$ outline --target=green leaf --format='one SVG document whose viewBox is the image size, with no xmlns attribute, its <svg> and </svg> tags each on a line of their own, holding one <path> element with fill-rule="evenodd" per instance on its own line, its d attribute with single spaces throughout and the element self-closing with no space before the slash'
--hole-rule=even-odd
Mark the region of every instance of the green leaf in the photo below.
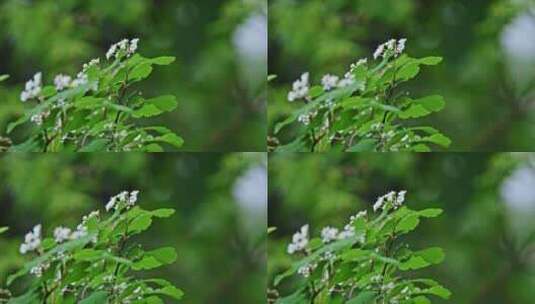
<svg viewBox="0 0 535 304">
<path fill-rule="evenodd" d="M 422 138 L 421 141 L 430 142 L 441 146 L 446 148 L 450 146 L 451 145 L 451 141 L 449 138 L 442 134 L 438 133 L 427 137 Z"/>
<path fill-rule="evenodd" d="M 411 256 L 407 261 L 400 263 L 399 268 L 399 269 L 404 271 L 409 270 L 415 270 L 427 267 L 427 266 L 432 265 L 420 256 Z"/>
<path fill-rule="evenodd" d="M 156 296 L 151 296 L 145 299 L 146 303 L 147 304 L 164 304 L 164 301 L 160 298 Z"/>
<path fill-rule="evenodd" d="M 276 148 L 276 152 L 300 152 L 305 151 L 306 146 L 304 140 L 300 137 L 295 140 L 285 145 L 279 146 Z"/>
<path fill-rule="evenodd" d="M 151 256 L 144 256 L 141 260 L 136 262 L 132 264 L 132 269 L 136 271 L 143 270 L 150 270 L 162 266 L 163 264 L 155 258 Z"/>
<path fill-rule="evenodd" d="M 413 299 L 413 304 L 431 304 L 431 301 L 427 298 L 424 296 L 418 296 Z"/>
<path fill-rule="evenodd" d="M 17 127 L 20 125 L 24 124 L 27 120 L 28 122 L 29 117 L 28 115 L 24 115 L 15 121 L 8 124 L 6 129 L 6 133 L 9 134 Z"/>
<path fill-rule="evenodd" d="M 131 79 L 139 80 L 147 78 L 152 72 L 153 69 L 150 63 L 143 63 L 134 67 L 132 71 L 130 72 L 129 77 Z"/>
<path fill-rule="evenodd" d="M 175 211 L 174 209 L 166 208 L 161 208 L 163 209 L 158 209 L 151 212 L 153 216 L 160 218 L 167 218 L 171 216 L 175 213 Z"/>
<path fill-rule="evenodd" d="M 74 103 L 77 108 L 86 109 L 91 109 L 99 107 L 101 107 L 104 99 L 91 96 L 86 96 L 79 99 Z"/>
<path fill-rule="evenodd" d="M 20 296 L 15 298 L 11 298 L 8 303 L 9 304 L 38 304 L 42 302 L 40 301 L 39 300 L 39 294 L 35 291 L 37 290 L 30 289 L 24 294 Z"/>
<path fill-rule="evenodd" d="M 418 225 L 420 222 L 418 215 L 411 215 L 404 218 L 397 224 L 396 228 L 396 232 L 406 233 L 411 231 L 415 229 Z"/>
<path fill-rule="evenodd" d="M 431 112 L 425 109 L 422 105 L 414 104 L 409 106 L 409 108 L 400 113 L 399 116 L 402 119 L 418 118 L 421 117 L 431 114 Z"/>
<path fill-rule="evenodd" d="M 432 112 L 437 112 L 443 109 L 445 105 L 445 102 L 443 97 L 439 95 L 431 95 L 433 96 L 429 96 L 415 100 L 414 102 L 421 104 L 423 107 Z"/>
<path fill-rule="evenodd" d="M 402 119 L 417 118 L 429 115 L 433 112 L 437 112 L 443 109 L 445 105 L 445 102 L 442 96 L 436 95 L 428 96 L 417 100 L 413 100 L 408 108 L 400 113 L 399 116 Z"/>
<path fill-rule="evenodd" d="M 146 117 L 150 117 L 158 115 L 164 112 L 168 112 L 174 110 L 178 104 L 175 96 L 171 95 L 166 95 L 146 100 L 141 108 L 133 112 L 133 116 L 136 118 Z"/>
<path fill-rule="evenodd" d="M 10 229 L 7 227 L 0 227 L 0 234 L 4 233 Z"/>
<path fill-rule="evenodd" d="M 442 249 L 438 247 L 432 247 L 427 249 L 426 249 L 415 252 L 413 254 L 407 261 L 401 263 L 399 267 L 402 271 L 409 270 L 414 270 L 426 267 L 435 264 L 441 263 L 444 259 L 445 255 Z"/>
<path fill-rule="evenodd" d="M 55 87 L 53 86 L 46 86 L 42 88 L 41 95 L 42 97 L 47 98 L 56 94 L 57 94 L 57 91 Z"/>
<path fill-rule="evenodd" d="M 158 57 L 151 60 L 152 63 L 158 65 L 168 65 L 172 63 L 176 60 L 176 58 L 172 56 L 160 56 L 162 57 Z"/>
<path fill-rule="evenodd" d="M 341 255 L 341 259 L 344 261 L 358 261 L 369 256 L 370 253 L 369 250 L 357 249 L 352 249 L 350 250 L 345 252 Z"/>
<path fill-rule="evenodd" d="M 42 149 L 39 149 L 39 142 L 33 137 L 20 144 L 13 146 L 9 147 L 9 152 L 42 152 Z"/>
<path fill-rule="evenodd" d="M 80 149 L 79 152 L 97 152 L 106 150 L 106 147 L 108 143 L 108 140 L 106 139 L 97 139 L 91 142 L 87 145 Z"/>
<path fill-rule="evenodd" d="M 178 103 L 175 96 L 171 95 L 166 95 L 162 96 L 146 100 L 145 103 L 152 104 L 156 106 L 159 109 L 163 111 L 168 112 L 173 110 L 177 107 Z"/>
<path fill-rule="evenodd" d="M 422 250 L 421 250 L 415 253 L 416 254 L 421 257 L 428 262 L 432 264 L 438 264 L 444 261 L 445 255 L 443 249 L 439 247 L 432 247 Z"/>
<path fill-rule="evenodd" d="M 302 304 L 309 303 L 309 301 L 307 301 L 307 298 L 303 291 L 304 290 L 298 290 L 290 295 L 280 298 L 274 303 L 279 304 Z"/>
<path fill-rule="evenodd" d="M 147 252 L 145 254 L 153 257 L 157 260 L 163 264 L 171 264 L 175 262 L 177 258 L 177 254 L 175 249 L 172 247 L 165 247 Z"/>
<path fill-rule="evenodd" d="M 375 292 L 369 291 L 362 291 L 364 292 L 360 292 L 357 296 L 346 302 L 346 304 L 374 304 L 375 302 Z"/>
<path fill-rule="evenodd" d="M 413 78 L 419 74 L 420 68 L 418 63 L 409 63 L 400 68 L 396 75 L 397 80 L 398 79 L 405 80 L 409 80 Z"/>
<path fill-rule="evenodd" d="M 389 105 L 378 102 L 374 100 L 370 100 L 370 105 L 374 108 L 390 112 L 394 112 L 396 113 L 401 112 L 401 110 L 394 106 Z"/>
<path fill-rule="evenodd" d="M 431 152 L 431 150 L 427 145 L 423 144 L 418 144 L 416 145 L 415 145 L 411 148 L 416 152 Z"/>
<path fill-rule="evenodd" d="M 156 140 L 170 144 L 176 147 L 177 148 L 181 148 L 184 143 L 184 140 L 180 137 L 177 135 L 173 133 L 169 133 L 162 136 L 156 138 Z"/>
<path fill-rule="evenodd" d="M 146 230 L 151 226 L 152 222 L 152 215 L 150 214 L 143 214 L 133 219 L 129 226 L 129 231 L 136 233 L 138 233 Z"/>
<path fill-rule="evenodd" d="M 86 261 L 92 261 L 97 260 L 102 258 L 104 252 L 100 250 L 90 249 L 82 249 L 74 254 L 73 257 L 75 260 Z"/>
<path fill-rule="evenodd" d="M 348 149 L 347 152 L 371 152 L 375 151 L 376 140 L 372 139 L 363 139 Z"/>
<path fill-rule="evenodd" d="M 106 99 L 103 103 L 103 106 L 119 111 L 128 113 L 132 113 L 133 111 L 132 109 L 126 106 L 119 104 L 114 103 L 107 100 Z"/>
<path fill-rule="evenodd" d="M 98 304 L 107 303 L 108 299 L 108 295 L 107 292 L 102 291 L 99 291 L 92 293 L 90 296 L 83 300 L 78 303 L 80 304 Z"/>
<path fill-rule="evenodd" d="M 442 62 L 443 58 L 441 57 L 433 56 L 429 56 L 431 57 L 427 57 L 420 59 L 419 60 L 420 63 L 426 65 L 436 65 Z"/>
<path fill-rule="evenodd" d="M 159 145 L 155 143 L 152 143 L 144 147 L 144 150 L 147 152 L 156 153 L 160 152 L 164 152 L 164 148 Z"/>
<path fill-rule="evenodd" d="M 56 244 L 55 240 L 51 238 L 47 238 L 43 240 L 41 245 L 45 251 L 46 250 L 47 250 L 54 247 Z"/>
<path fill-rule="evenodd" d="M 315 98 L 319 96 L 324 93 L 324 91 L 323 87 L 319 86 L 315 86 L 311 87 L 308 94 L 311 98 Z"/>
<path fill-rule="evenodd" d="M 7 80 L 10 76 L 8 75 L 0 75 L 0 82 Z"/>
<path fill-rule="evenodd" d="M 160 114 L 164 112 L 159 109 L 159 108 L 152 104 L 145 104 L 139 109 L 135 110 L 132 114 L 132 116 L 136 118 L 149 117 L 155 116 Z"/>
<path fill-rule="evenodd" d="M 173 286 L 168 286 L 156 291 L 157 293 L 161 294 L 166 295 L 175 299 L 176 300 L 180 300 L 183 296 L 184 295 L 183 291 Z"/>
<path fill-rule="evenodd" d="M 424 290 L 424 292 L 435 295 L 444 299 L 449 299 L 451 295 L 451 292 L 447 289 L 441 286 L 435 286 L 428 289 Z"/>
<path fill-rule="evenodd" d="M 370 102 L 370 98 L 366 98 L 359 96 L 354 96 L 345 99 L 341 102 L 341 106 L 345 109 L 355 109 L 363 106 L 367 106 Z"/>
<path fill-rule="evenodd" d="M 428 218 L 431 218 L 436 217 L 442 214 L 443 212 L 443 210 L 438 208 L 427 208 L 429 209 L 425 209 L 418 212 L 420 216 Z"/>
</svg>

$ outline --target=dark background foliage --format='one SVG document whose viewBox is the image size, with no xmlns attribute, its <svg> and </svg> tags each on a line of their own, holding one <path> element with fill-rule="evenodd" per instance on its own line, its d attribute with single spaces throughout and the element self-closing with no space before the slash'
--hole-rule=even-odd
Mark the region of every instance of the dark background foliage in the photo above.
<svg viewBox="0 0 535 304">
<path fill-rule="evenodd" d="M 270 236 L 268 247 L 268 276 L 270 282 L 294 260 L 285 251 L 293 233 L 308 222 L 313 235 L 318 235 L 326 225 L 342 228 L 350 216 L 366 208 L 370 213 L 377 197 L 392 190 L 408 190 L 406 204 L 413 209 L 423 209 L 429 207 L 444 208 L 444 214 L 435 219 L 422 221 L 418 228 L 404 239 L 415 249 L 438 246 L 445 250 L 446 256 L 444 263 L 418 272 L 420 277 L 429 277 L 441 282 L 453 292 L 450 303 L 530 303 L 535 296 L 535 225 L 533 221 L 535 208 L 535 154 L 506 154 L 458 153 L 409 154 L 405 153 L 383 154 L 341 154 L 332 153 L 315 155 L 297 154 L 275 154 L 270 156 L 269 181 L 269 212 L 268 225 L 278 229 Z M 282 286 L 283 294 L 287 294 L 295 281 L 290 280 Z M 436 304 L 450 302 L 437 300 Z"/>
<path fill-rule="evenodd" d="M 40 222 L 45 232 L 50 236 L 56 226 L 62 225 L 74 228 L 82 216 L 97 208 L 102 211 L 109 197 L 123 190 L 141 190 L 139 203 L 144 209 L 174 208 L 178 211 L 172 218 L 155 221 L 151 229 L 135 239 L 148 249 L 169 246 L 175 247 L 178 253 L 177 263 L 150 273 L 154 277 L 162 277 L 172 282 L 185 291 L 184 303 L 265 303 L 265 247 L 266 207 L 257 205 L 253 209 L 237 202 L 235 183 L 252 166 L 265 167 L 265 155 L 260 153 L 248 154 L 165 154 L 157 155 L 130 153 L 126 154 L 65 154 L 61 155 L 29 154 L 11 154 L 0 156 L 0 226 L 9 226 L 10 230 L 0 237 L 0 286 L 4 288 L 6 276 L 28 260 L 17 251 L 26 232 Z M 258 180 L 253 185 L 266 188 Z"/>
<path fill-rule="evenodd" d="M 363 57 L 371 58 L 377 45 L 391 38 L 408 38 L 407 53 L 416 57 L 435 55 L 444 57 L 443 63 L 437 67 L 425 68 L 419 76 L 403 88 L 418 96 L 437 94 L 444 96 L 447 103 L 445 110 L 422 121 L 443 130 L 453 141 L 451 151 L 531 151 L 534 147 L 534 133 L 535 117 L 533 113 L 535 85 L 535 17 L 531 0 L 473 0 L 469 1 L 413 0 L 335 0 L 331 1 L 313 0 L 304 1 L 284 0 L 274 0 L 269 2 L 269 73 L 279 76 L 270 86 L 268 116 L 269 132 L 273 132 L 273 126 L 299 105 L 286 102 L 286 95 L 293 80 L 307 70 L 317 84 L 323 75 L 329 73 L 343 74 L 350 64 Z M 282 142 L 288 142 L 292 132 L 282 134 Z"/>
<path fill-rule="evenodd" d="M 267 33 L 263 21 L 266 15 L 265 1 L 259 0 L 245 1 L 239 0 L 160 0 L 156 1 L 134 0 L 41 0 L 37 1 L 21 0 L 2 0 L 0 4 L 0 74 L 8 74 L 12 77 L 0 87 L 0 135 L 4 134 L 7 123 L 20 116 L 25 106 L 18 100 L 24 83 L 37 72 L 43 70 L 45 82 L 51 83 L 57 73 L 75 74 L 85 62 L 97 57 L 103 58 L 110 45 L 124 38 L 140 38 L 140 53 L 149 56 L 171 55 L 177 57 L 177 62 L 171 66 L 157 69 L 142 85 L 146 96 L 155 96 L 163 94 L 175 94 L 179 101 L 179 109 L 157 121 L 168 126 L 186 139 L 184 151 L 265 151 L 265 97 L 263 93 L 266 71 L 266 56 L 265 43 Z M 24 129 L 11 138 L 18 144 L 25 135 Z"/>
</svg>

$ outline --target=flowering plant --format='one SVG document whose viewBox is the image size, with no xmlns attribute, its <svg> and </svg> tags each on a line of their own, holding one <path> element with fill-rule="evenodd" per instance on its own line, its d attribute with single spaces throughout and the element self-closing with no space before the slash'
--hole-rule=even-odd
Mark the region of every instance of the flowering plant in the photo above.
<svg viewBox="0 0 535 304">
<path fill-rule="evenodd" d="M 304 73 L 293 85 L 287 97 L 290 102 L 303 102 L 303 106 L 294 112 L 285 120 L 275 125 L 274 134 L 276 135 L 285 127 L 297 121 L 303 126 L 297 133 L 297 137 L 292 142 L 282 145 L 278 145 L 278 139 L 271 137 L 271 150 L 286 151 L 323 151 L 330 150 L 359 152 L 366 151 L 430 151 L 429 143 L 445 147 L 449 147 L 451 140 L 432 127 L 410 126 L 400 123 L 409 119 L 423 117 L 442 110 L 445 104 L 441 96 L 436 95 L 415 99 L 409 97 L 408 93 L 398 88 L 401 84 L 416 77 L 422 65 L 436 65 L 442 61 L 441 57 L 412 58 L 404 53 L 406 39 L 392 40 L 378 46 L 373 56 L 374 60 L 379 60 L 379 64 L 373 65 L 365 57 L 352 65 L 343 78 L 328 74 L 322 77 L 320 85 L 310 87 L 310 73 Z"/>
<path fill-rule="evenodd" d="M 75 77 L 59 74 L 54 79 L 54 85 L 43 85 L 43 75 L 40 71 L 29 80 L 20 96 L 22 102 L 36 104 L 32 108 L 27 110 L 22 117 L 8 125 L 7 134 L 12 132 L 16 127 L 29 121 L 35 125 L 29 138 L 22 143 L 10 147 L 10 151 L 78 151 L 82 152 L 105 151 L 142 151 L 155 152 L 163 150 L 161 142 L 179 147 L 183 144 L 183 140 L 166 127 L 142 127 L 135 124 L 136 119 L 155 116 L 174 110 L 177 105 L 176 97 L 169 95 L 152 98 L 145 98 L 138 89 L 133 88 L 134 84 L 145 79 L 152 73 L 154 65 L 168 65 L 175 61 L 174 57 L 145 58 L 136 53 L 140 39 L 125 39 L 111 46 L 106 55 L 106 61 L 101 61 L 99 57 L 83 65 L 83 69 Z"/>
<path fill-rule="evenodd" d="M 106 207 L 106 213 L 95 211 L 84 217 L 75 230 L 65 227 L 56 227 L 53 232 L 53 237 L 43 238 L 43 230 L 41 225 L 36 225 L 25 237 L 24 242 L 20 247 L 20 254 L 33 256 L 32 260 L 26 264 L 16 273 L 8 277 L 7 284 L 10 285 L 17 279 L 28 274 L 34 277 L 31 285 L 26 292 L 18 297 L 11 297 L 11 293 L 5 292 L 11 298 L 0 302 L 6 302 L 10 304 L 57 303 L 79 303 L 83 304 L 100 303 L 164 303 L 160 296 L 166 296 L 179 300 L 184 293 L 164 279 L 142 279 L 132 276 L 132 272 L 152 269 L 175 262 L 177 256 L 174 248 L 166 247 L 148 251 L 144 251 L 141 245 L 129 242 L 130 238 L 148 229 L 151 225 L 154 218 L 165 218 L 174 214 L 174 209 L 162 209 L 148 211 L 134 205 L 138 198 L 138 191 L 129 192 L 125 191 L 111 198 Z"/>
<path fill-rule="evenodd" d="M 399 241 L 399 237 L 416 229 L 421 218 L 432 218 L 441 214 L 443 210 L 434 208 L 416 211 L 402 205 L 405 199 L 405 191 L 391 192 L 379 198 L 372 209 L 378 214 L 372 217 L 364 210 L 351 217 L 349 221 L 342 230 L 332 227 L 322 228 L 321 237 L 309 239 L 309 225 L 303 226 L 293 237 L 287 249 L 289 254 L 298 256 L 299 260 L 291 265 L 289 269 L 275 278 L 274 285 L 276 286 L 285 278 L 297 274 L 302 278 L 297 289 L 290 295 L 282 297 L 278 296 L 278 291 L 272 290 L 270 302 L 282 304 L 299 303 L 349 303 L 353 304 L 376 303 L 419 304 L 430 303 L 428 296 L 433 295 L 446 299 L 450 297 L 451 292 L 432 279 L 409 277 L 404 272 L 423 268 L 443 262 L 444 254 L 442 248 L 434 247 L 416 251 L 411 250 L 407 244 Z"/>
</svg>

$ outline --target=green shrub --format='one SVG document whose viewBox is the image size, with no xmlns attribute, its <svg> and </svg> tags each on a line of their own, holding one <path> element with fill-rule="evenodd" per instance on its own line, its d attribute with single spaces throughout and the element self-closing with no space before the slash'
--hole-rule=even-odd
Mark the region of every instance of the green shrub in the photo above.
<svg viewBox="0 0 535 304">
<path fill-rule="evenodd" d="M 165 247 L 148 251 L 143 250 L 142 245 L 129 241 L 132 237 L 150 228 L 154 218 L 168 218 L 176 212 L 172 209 L 145 210 L 135 205 L 138 198 L 138 191 L 124 192 L 112 197 L 106 206 L 106 212 L 95 211 L 84 217 L 76 229 L 58 227 L 54 229 L 53 237 L 43 237 L 41 224 L 35 226 L 25 237 L 24 243 L 20 247 L 20 254 L 31 255 L 32 259 L 17 272 L 8 277 L 7 282 L 8 286 L 21 277 L 31 275 L 31 284 L 23 294 L 14 298 L 9 291 L 0 291 L 0 301 L 10 304 L 65 303 L 79 303 L 83 304 L 100 303 L 163 303 L 162 295 L 177 300 L 182 298 L 183 292 L 164 279 L 157 278 L 153 279 L 139 278 L 133 274 L 167 265 L 175 262 L 177 255 L 173 247 Z M 1 300 L 2 293 L 8 299 Z"/>
<path fill-rule="evenodd" d="M 42 72 L 37 73 L 27 83 L 21 95 L 21 101 L 33 105 L 26 110 L 23 116 L 8 125 L 8 134 L 21 124 L 32 123 L 34 127 L 25 142 L 10 146 L 9 151 L 42 151 L 47 152 L 70 151 L 88 152 L 101 151 L 137 151 L 156 152 L 163 151 L 162 143 L 169 144 L 180 148 L 184 141 L 165 126 L 141 126 L 137 121 L 143 118 L 156 116 L 174 110 L 177 105 L 176 98 L 170 94 L 153 98 L 144 97 L 139 89 L 135 88 L 135 84 L 149 77 L 155 65 L 168 65 L 175 61 L 175 57 L 146 58 L 136 53 L 139 39 L 125 39 L 111 46 L 106 56 L 106 60 L 94 59 L 84 65 L 82 71 L 75 77 L 60 74 L 55 77 L 53 85 L 44 85 Z"/>
<path fill-rule="evenodd" d="M 293 141 L 282 145 L 278 144 L 278 139 L 272 137 L 270 141 L 272 150 L 281 151 L 324 151 L 329 150 L 358 152 L 369 151 L 431 151 L 430 144 L 449 147 L 451 140 L 434 128 L 427 126 L 415 126 L 405 121 L 426 116 L 444 109 L 445 101 L 441 96 L 436 95 L 419 98 L 411 98 L 407 92 L 400 88 L 401 84 L 415 78 L 420 71 L 421 66 L 439 64 L 443 59 L 439 57 L 412 58 L 404 53 L 406 39 L 392 39 L 378 47 L 373 56 L 374 60 L 379 60 L 378 64 L 373 64 L 366 58 L 352 64 L 349 71 L 342 77 L 328 74 L 322 77 L 321 85 L 310 86 L 308 73 L 304 73 L 293 85 L 288 95 L 288 102 L 303 102 L 301 107 L 293 112 L 287 119 L 275 125 L 274 135 L 278 134 L 280 130 L 289 125 L 299 123 L 295 130 L 296 137 Z"/>
<path fill-rule="evenodd" d="M 297 275 L 301 278 L 295 290 L 289 295 L 280 297 L 277 290 L 270 290 L 271 301 L 279 304 L 302 303 L 334 303 L 359 304 L 371 303 L 408 304 L 418 304 L 431 303 L 428 297 L 432 295 L 446 299 L 450 297 L 451 292 L 432 279 L 409 276 L 407 272 L 441 263 L 445 256 L 441 248 L 433 247 L 415 251 L 410 249 L 407 243 L 400 241 L 400 237 L 416 229 L 422 218 L 432 218 L 440 215 L 443 210 L 434 208 L 416 211 L 402 205 L 405 199 L 405 191 L 392 192 L 380 197 L 373 207 L 375 214 L 371 215 L 366 211 L 362 211 L 351 217 L 348 223 L 341 229 L 330 227 L 322 228 L 321 237 L 309 238 L 309 225 L 304 225 L 293 237 L 287 249 L 288 253 L 299 259 L 286 271 L 275 278 L 274 283 L 275 288 L 287 277 Z"/>
</svg>

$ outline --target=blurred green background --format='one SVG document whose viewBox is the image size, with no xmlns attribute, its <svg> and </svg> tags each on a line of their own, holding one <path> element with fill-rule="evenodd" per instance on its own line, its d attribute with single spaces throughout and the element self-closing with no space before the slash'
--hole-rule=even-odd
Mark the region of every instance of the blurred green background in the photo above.
<svg viewBox="0 0 535 304">
<path fill-rule="evenodd" d="M 278 229 L 270 236 L 268 244 L 268 280 L 271 286 L 275 275 L 286 269 L 294 259 L 285 252 L 294 232 L 306 223 L 310 224 L 311 234 L 318 235 L 323 227 L 328 225 L 342 228 L 350 216 L 365 208 L 370 212 L 377 197 L 393 190 L 408 190 L 406 204 L 411 208 L 439 207 L 444 209 L 444 214 L 436 219 L 424 220 L 416 230 L 403 239 L 416 249 L 437 246 L 444 248 L 446 255 L 444 263 L 418 272 L 420 277 L 429 277 L 441 282 L 452 291 L 453 295 L 449 302 L 436 299 L 436 303 L 471 303 L 475 304 L 532 303 L 535 296 L 535 185 L 535 154 L 432 153 L 428 154 L 341 154 L 332 153 L 328 154 L 271 154 L 269 160 L 269 201 L 268 224 Z M 282 294 L 287 295 L 295 281 L 289 280 L 281 287 Z"/>
<path fill-rule="evenodd" d="M 309 71 L 314 82 L 318 83 L 323 75 L 328 73 L 342 75 L 352 63 L 363 57 L 371 58 L 376 46 L 391 38 L 408 38 L 407 52 L 414 57 L 443 56 L 445 61 L 437 67 L 424 68 L 419 76 L 403 87 L 417 96 L 436 94 L 443 95 L 447 103 L 445 110 L 421 121 L 443 130 L 453 141 L 450 151 L 532 151 L 535 146 L 535 4 L 533 0 L 344 0 L 271 0 L 269 4 L 269 57 L 268 72 L 279 76 L 269 85 L 268 128 L 271 135 L 274 125 L 301 105 L 287 102 L 286 96 L 292 82 L 304 72 Z M 280 135 L 281 142 L 287 142 L 294 136 L 290 129 Z"/>
<path fill-rule="evenodd" d="M 21 115 L 25 106 L 19 98 L 24 83 L 39 71 L 43 71 L 44 80 L 50 84 L 57 73 L 77 74 L 83 64 L 96 57 L 103 58 L 110 45 L 126 37 L 141 39 L 139 52 L 146 56 L 172 55 L 178 58 L 172 66 L 159 68 L 141 86 L 146 96 L 166 94 L 176 94 L 180 108 L 157 121 L 169 127 L 185 138 L 184 151 L 265 151 L 266 118 L 265 89 L 267 46 L 267 4 L 265 0 L 74 0 L 1 0 L 0 5 L 0 74 L 8 74 L 12 77 L 0 86 L 0 135 L 5 134 L 7 124 Z M 25 129 L 11 136 L 17 144 L 25 137 Z"/>
<path fill-rule="evenodd" d="M 196 154 L 185 153 L 147 154 L 128 153 L 124 154 L 70 154 L 56 155 L 34 154 L 5 154 L 0 157 L 0 226 L 9 226 L 10 230 L 0 237 L 0 287 L 4 286 L 7 274 L 17 270 L 27 259 L 19 254 L 18 250 L 26 232 L 38 223 L 42 223 L 44 231 L 50 236 L 56 226 L 63 225 L 72 228 L 81 221 L 82 216 L 96 209 L 104 210 L 104 206 L 111 196 L 123 190 L 140 189 L 139 203 L 144 209 L 174 208 L 178 211 L 172 218 L 155 221 L 150 230 L 136 238 L 147 249 L 173 245 L 179 254 L 176 264 L 146 274 L 155 277 L 164 278 L 174 283 L 186 293 L 183 303 L 265 303 L 266 255 L 265 242 L 267 191 L 267 161 L 265 153 L 214 154 L 210 153 Z"/>
</svg>

